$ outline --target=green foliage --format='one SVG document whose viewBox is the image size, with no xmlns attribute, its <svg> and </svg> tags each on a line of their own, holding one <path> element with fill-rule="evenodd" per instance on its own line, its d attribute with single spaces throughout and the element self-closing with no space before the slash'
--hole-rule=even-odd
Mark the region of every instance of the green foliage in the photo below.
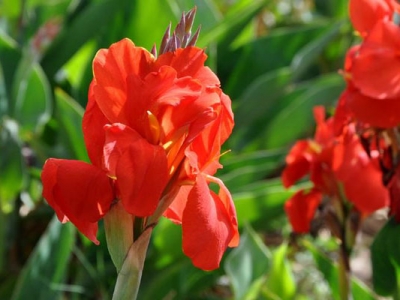
<svg viewBox="0 0 400 300">
<path fill-rule="evenodd" d="M 198 6 L 194 28 L 202 24 L 198 46 L 205 48 L 208 55 L 207 64 L 217 73 L 224 91 L 231 97 L 236 123 L 234 131 L 225 148 L 232 150 L 220 157 L 224 167 L 218 174 L 232 193 L 236 206 L 241 236 L 241 246 L 228 252 L 218 271 L 206 272 L 196 269 L 182 252 L 181 227 L 163 219 L 155 226 L 138 299 L 309 299 L 313 294 L 302 290 L 291 254 L 293 250 L 286 242 L 266 246 L 263 238 L 272 233 L 286 239 L 289 228 L 283 209 L 284 202 L 299 188 L 308 186 L 303 184 L 288 190 L 283 187 L 279 178 L 288 148 L 298 139 L 310 136 L 314 126 L 312 108 L 316 105 L 333 106 L 345 84 L 338 71 L 342 66 L 346 49 L 355 39 L 347 21 L 347 0 L 328 0 L 300 1 L 303 5 L 294 6 L 294 1 L 242 0 L 89 0 L 83 1 L 61 0 L 37 0 L 23 1 L 5 0 L 0 3 L 2 18 L 0 25 L 0 246 L 0 299 L 109 299 L 116 279 L 116 272 L 107 250 L 101 225 L 99 235 L 101 244 L 98 248 L 83 238 L 76 238 L 72 225 L 61 225 L 41 197 L 40 170 L 48 157 L 68 158 L 89 161 L 85 148 L 81 126 L 82 117 L 87 101 L 87 91 L 92 77 L 91 62 L 97 50 L 126 37 L 131 38 L 135 44 L 150 49 L 155 43 L 159 48 L 163 34 L 170 21 L 174 27 L 183 11 Z M 374 267 L 382 277 L 374 278 L 375 286 L 380 293 L 388 295 L 397 283 L 393 278 L 398 273 L 392 259 L 374 261 Z M 323 274 L 334 296 L 338 293 L 335 264 L 310 244 L 307 248 L 313 255 L 316 266 Z M 353 299 L 372 299 L 371 292 L 362 285 L 353 282 Z M 391 224 L 378 239 L 386 241 Z M 377 254 L 385 248 L 375 243 L 373 250 Z M 282 5 L 289 5 L 290 12 L 281 11 Z M 50 27 L 57 32 L 53 37 L 48 31 Z"/>
</svg>

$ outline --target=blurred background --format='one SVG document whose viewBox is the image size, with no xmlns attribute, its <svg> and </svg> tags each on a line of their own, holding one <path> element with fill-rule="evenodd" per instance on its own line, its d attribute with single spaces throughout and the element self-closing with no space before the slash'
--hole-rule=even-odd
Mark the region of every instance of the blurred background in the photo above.
<svg viewBox="0 0 400 300">
<path fill-rule="evenodd" d="M 158 46 L 169 22 L 174 28 L 182 12 L 198 6 L 194 29 L 201 23 L 201 33 L 197 45 L 206 49 L 208 56 L 207 64 L 219 75 L 224 92 L 232 98 L 236 124 L 233 134 L 223 148 L 232 150 L 220 158 L 224 168 L 217 173 L 233 194 L 241 233 L 241 246 L 226 252 L 219 270 L 208 272 L 196 269 L 181 251 L 181 228 L 166 220 L 160 222 L 154 232 L 145 267 L 139 299 L 338 299 L 338 280 L 334 254 L 337 247 L 336 241 L 320 229 L 317 238 L 310 236 L 298 241 L 291 233 L 291 228 L 284 214 L 283 204 L 296 189 L 284 190 L 279 177 L 288 150 L 298 138 L 312 137 L 314 129 L 312 106 L 323 105 L 331 111 L 345 85 L 338 71 L 342 68 L 345 51 L 358 40 L 348 19 L 347 0 L 0 0 L 0 299 L 110 299 L 117 274 L 107 251 L 102 224 L 98 235 L 101 245 L 97 247 L 77 232 L 71 224 L 61 225 L 54 216 L 54 212 L 41 197 L 40 171 L 47 157 L 69 158 L 88 161 L 81 129 L 81 120 L 87 100 L 87 90 L 92 77 L 91 62 L 97 50 L 125 37 L 150 50 L 154 43 Z M 353 278 L 353 299 L 375 299 L 369 288 L 368 261 L 368 251 L 362 244 L 354 259 L 361 259 L 362 280 Z M 369 244 L 368 234 L 363 242 Z M 374 234 L 374 227 L 368 233 Z"/>
</svg>

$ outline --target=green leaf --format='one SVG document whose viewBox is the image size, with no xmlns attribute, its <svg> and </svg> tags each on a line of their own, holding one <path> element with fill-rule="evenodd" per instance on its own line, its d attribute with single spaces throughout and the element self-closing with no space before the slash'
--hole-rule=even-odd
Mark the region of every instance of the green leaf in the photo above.
<svg viewBox="0 0 400 300">
<path fill-rule="evenodd" d="M 2 75 L 5 85 L 2 89 L 5 89 L 8 99 L 10 99 L 13 81 L 15 72 L 17 68 L 18 63 L 21 58 L 21 54 L 18 48 L 17 42 L 8 36 L 0 29 L 0 60 L 3 74 Z"/>
<path fill-rule="evenodd" d="M 344 87 L 344 83 L 341 77 L 336 74 L 327 74 L 319 77 L 299 87 L 292 92 L 286 95 L 285 99 L 281 99 L 281 104 L 288 104 L 278 111 L 275 111 L 275 117 L 266 125 L 262 135 L 263 147 L 268 148 L 274 148 L 286 146 L 295 140 L 305 135 L 310 129 L 314 127 L 315 122 L 313 116 L 313 106 L 320 105 L 328 106 L 333 105 L 338 98 Z"/>
<path fill-rule="evenodd" d="M 300 50 L 296 54 L 293 58 L 291 65 L 291 69 L 293 70 L 293 80 L 300 78 L 315 62 L 322 52 L 327 46 L 331 42 L 337 37 L 344 22 L 343 21 L 339 21 L 330 26 L 326 31 L 321 34 L 321 36 L 313 40 Z"/>
<path fill-rule="evenodd" d="M 68 24 L 57 37 L 43 57 L 41 63 L 44 70 L 48 77 L 52 78 L 59 69 L 85 44 L 89 40 L 95 37 L 100 33 L 102 28 L 107 26 L 115 15 L 121 8 L 117 1 L 107 0 L 93 2 L 72 21 L 71 24 Z"/>
<path fill-rule="evenodd" d="M 224 167 L 218 175 L 224 182 L 231 192 L 234 193 L 241 191 L 245 191 L 244 187 L 249 184 L 251 184 L 259 180 L 264 179 L 275 172 L 284 162 L 284 158 L 287 153 L 287 149 L 280 149 L 276 150 L 268 150 L 239 154 L 233 155 L 227 154 L 232 157 L 228 161 L 221 160 Z"/>
<path fill-rule="evenodd" d="M 309 41 L 318 36 L 325 30 L 327 24 L 316 24 L 307 26 L 280 28 L 272 31 L 266 36 L 255 39 L 232 51 L 231 49 L 219 49 L 218 56 L 218 72 L 221 77 L 228 79 L 223 84 L 225 92 L 235 99 L 240 96 L 244 89 L 252 83 L 254 79 L 270 71 L 289 66 L 295 54 L 303 47 L 309 43 Z"/>
<path fill-rule="evenodd" d="M 211 30 L 207 32 L 203 32 L 200 36 L 197 45 L 200 47 L 206 47 L 212 42 L 223 40 L 231 43 L 238 34 L 251 19 L 260 11 L 267 1 L 265 0 L 242 0 L 235 3 L 225 15 L 221 22 L 220 22 Z"/>
<path fill-rule="evenodd" d="M 62 130 L 60 133 L 61 142 L 63 143 L 64 147 L 67 147 L 72 155 L 76 158 L 83 161 L 89 161 L 88 155 L 85 147 L 82 129 L 82 119 L 84 111 L 82 107 L 73 99 L 60 89 L 56 89 L 55 93 L 57 109 L 56 115 L 61 124 Z"/>
<path fill-rule="evenodd" d="M 42 236 L 21 273 L 14 290 L 11 300 L 40 299 L 61 299 L 65 285 L 65 281 L 71 253 L 75 238 L 75 231 L 72 224 L 61 224 L 55 216 L 54 216 L 47 229 Z"/>
<path fill-rule="evenodd" d="M 234 293 L 234 299 L 243 299 L 253 283 L 254 282 L 266 273 L 271 263 L 271 255 L 269 251 L 251 227 L 248 225 L 244 227 L 241 237 L 240 245 L 232 251 L 227 257 L 224 266 L 226 273 L 230 277 L 231 283 Z"/>
<path fill-rule="evenodd" d="M 251 223 L 253 227 L 260 228 L 268 228 L 273 227 L 274 221 L 284 216 L 284 211 L 283 206 L 287 199 L 289 199 L 295 190 L 291 189 L 288 190 L 283 187 L 280 178 L 276 179 L 260 181 L 243 187 L 241 192 L 236 192 L 232 194 L 237 212 L 240 217 L 239 220 L 239 226 L 243 226 L 244 221 Z M 299 189 L 302 186 L 298 185 Z"/>
<path fill-rule="evenodd" d="M 303 244 L 308 251 L 310 251 L 318 268 L 324 276 L 330 287 L 333 299 L 340 300 L 339 285 L 339 275 L 338 266 L 315 246 L 311 242 L 307 240 L 303 240 Z M 355 277 L 351 277 L 351 292 L 354 300 L 374 300 L 375 298 L 372 291 L 357 279 Z"/>
<path fill-rule="evenodd" d="M 50 118 L 52 107 L 52 98 L 50 85 L 40 65 L 33 61 L 26 56 L 21 62 L 15 78 L 13 91 L 14 107 L 12 108 L 13 112 L 13 117 L 17 120 L 21 127 L 22 135 L 37 133 Z"/>
<path fill-rule="evenodd" d="M 267 279 L 266 286 L 270 292 L 274 294 L 279 296 L 281 300 L 292 299 L 295 294 L 296 289 L 295 282 L 291 268 L 290 264 L 286 258 L 288 248 L 286 244 L 282 244 L 280 247 L 273 252 L 272 261 L 272 266 Z"/>
<path fill-rule="evenodd" d="M 3 118 L 2 123 L 0 123 L 0 200 L 0 208 L 5 212 L 10 212 L 13 207 L 13 203 L 23 187 L 25 175 L 24 163 L 21 151 L 21 142 L 19 138 L 19 131 L 18 124 L 13 120 L 7 118 Z"/>
<path fill-rule="evenodd" d="M 399 238 L 400 230 L 400 225 L 396 222 L 394 218 L 391 218 L 376 236 L 371 247 L 371 254 L 373 273 L 373 278 L 372 278 L 374 289 L 379 295 L 388 296 L 395 294 L 399 295 L 400 291 L 400 242 Z"/>
</svg>

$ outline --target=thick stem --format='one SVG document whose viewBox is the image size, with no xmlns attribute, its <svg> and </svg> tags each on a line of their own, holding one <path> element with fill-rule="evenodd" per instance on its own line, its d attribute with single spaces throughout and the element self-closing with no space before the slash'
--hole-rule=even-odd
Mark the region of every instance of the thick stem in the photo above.
<svg viewBox="0 0 400 300">
<path fill-rule="evenodd" d="M 147 251 L 152 231 L 152 227 L 147 227 L 135 242 L 131 246 L 124 261 L 123 265 L 118 275 L 116 284 L 112 300 L 135 300 L 137 297 L 140 285 L 141 278 Z"/>
</svg>

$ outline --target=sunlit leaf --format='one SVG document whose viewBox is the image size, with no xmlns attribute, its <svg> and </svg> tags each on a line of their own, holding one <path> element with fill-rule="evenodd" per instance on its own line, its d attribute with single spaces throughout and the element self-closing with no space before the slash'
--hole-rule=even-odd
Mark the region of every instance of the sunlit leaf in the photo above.
<svg viewBox="0 0 400 300">
<path fill-rule="evenodd" d="M 243 299 L 253 283 L 262 276 L 266 274 L 271 263 L 271 254 L 262 241 L 250 226 L 245 226 L 241 235 L 241 241 L 239 247 L 235 248 L 229 255 L 226 260 L 224 266 L 227 274 L 230 278 L 235 297 L 235 299 Z"/>
</svg>

